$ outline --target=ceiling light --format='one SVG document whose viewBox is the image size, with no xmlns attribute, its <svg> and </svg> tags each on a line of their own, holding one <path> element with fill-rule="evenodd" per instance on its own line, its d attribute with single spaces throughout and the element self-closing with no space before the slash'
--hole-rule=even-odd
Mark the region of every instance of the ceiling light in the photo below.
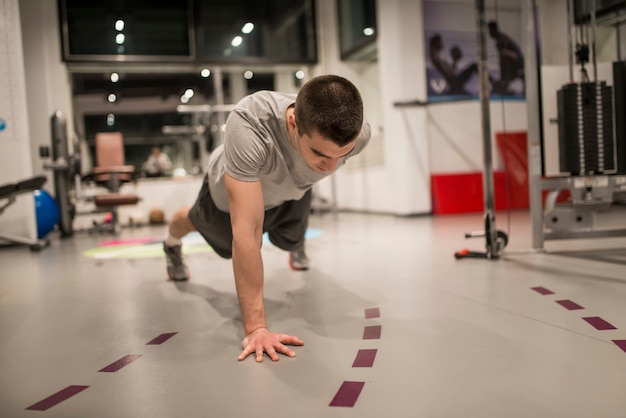
<svg viewBox="0 0 626 418">
<path fill-rule="evenodd" d="M 206 69 L 202 69 L 200 75 L 205 78 L 209 77 L 211 73 L 209 69 L 205 68 Z"/>
<path fill-rule="evenodd" d="M 231 45 L 234 47 L 238 47 L 243 42 L 243 38 L 242 37 L 238 35 L 239 36 L 235 36 L 231 42 Z"/>
<path fill-rule="evenodd" d="M 111 72 L 110 78 L 111 82 L 115 83 L 119 81 L 120 78 L 118 73 L 114 72 L 112 74 Z"/>
<path fill-rule="evenodd" d="M 124 43 L 125 41 L 125 35 L 123 33 L 119 33 L 118 35 L 117 33 L 115 40 L 118 45 L 120 45 Z"/>
<path fill-rule="evenodd" d="M 252 71 L 249 70 L 244 72 L 244 78 L 246 78 L 248 80 L 252 79 L 254 75 Z"/>
<path fill-rule="evenodd" d="M 116 95 L 112 93 L 110 94 L 109 94 L 107 98 L 110 103 L 114 103 L 117 99 Z"/>
<path fill-rule="evenodd" d="M 247 34 L 251 33 L 254 29 L 254 25 L 252 22 L 249 22 L 245 23 L 241 30 L 243 32 L 241 33 Z"/>
<path fill-rule="evenodd" d="M 363 29 L 363 31 L 364 35 L 369 36 L 371 36 L 375 33 L 375 29 L 371 27 L 367 27 Z"/>
<path fill-rule="evenodd" d="M 118 31 L 120 31 L 124 30 L 125 23 L 124 20 L 123 20 L 120 19 L 115 22 L 115 29 Z"/>
</svg>

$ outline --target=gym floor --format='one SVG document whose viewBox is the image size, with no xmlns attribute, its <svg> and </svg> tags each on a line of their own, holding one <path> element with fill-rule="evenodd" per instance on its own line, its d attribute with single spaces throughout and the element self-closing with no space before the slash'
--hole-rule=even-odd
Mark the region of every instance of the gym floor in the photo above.
<svg viewBox="0 0 626 418">
<path fill-rule="evenodd" d="M 484 250 L 484 238 L 465 240 L 464 233 L 482 228 L 482 214 L 406 217 L 349 213 L 313 215 L 307 247 L 313 266 L 308 272 L 290 271 L 286 253 L 267 243 L 264 247 L 267 321 L 273 330 L 298 335 L 306 344 L 295 348 L 298 357 L 257 363 L 252 356 L 238 363 L 242 330 L 230 261 L 223 260 L 192 236 L 183 241 L 193 278 L 187 283 L 168 282 L 159 241 L 166 227 L 124 228 L 119 236 L 78 234 L 69 239 L 52 238 L 52 245 L 37 254 L 22 246 L 0 247 L 0 416 L 9 418 L 32 417 L 311 417 L 522 418 L 535 417 L 626 418 L 626 238 L 547 242 L 545 252 L 531 251 L 530 218 L 525 211 L 497 215 L 498 228 L 509 232 L 510 241 L 503 256 L 497 260 L 471 259 L 455 260 L 453 253 L 463 248 Z"/>
</svg>

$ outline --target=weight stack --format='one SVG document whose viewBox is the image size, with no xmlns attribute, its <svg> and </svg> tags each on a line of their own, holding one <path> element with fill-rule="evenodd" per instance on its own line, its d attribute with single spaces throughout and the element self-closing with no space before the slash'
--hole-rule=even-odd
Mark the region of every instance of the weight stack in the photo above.
<svg viewBox="0 0 626 418">
<path fill-rule="evenodd" d="M 615 127 L 616 148 L 617 174 L 626 174 L 626 117 L 624 117 L 626 114 L 626 61 L 613 62 L 613 75 Z"/>
<path fill-rule="evenodd" d="M 582 83 L 571 83 L 564 86 L 557 93 L 560 167 L 560 172 L 566 172 L 572 175 L 586 175 L 607 174 L 616 172 L 615 161 L 615 144 L 613 131 L 612 88 L 604 82 L 586 82 Z"/>
</svg>

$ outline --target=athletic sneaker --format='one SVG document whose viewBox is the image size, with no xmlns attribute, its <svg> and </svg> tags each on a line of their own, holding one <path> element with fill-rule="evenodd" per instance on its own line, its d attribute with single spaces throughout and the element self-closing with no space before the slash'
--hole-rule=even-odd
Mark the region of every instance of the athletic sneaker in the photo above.
<svg viewBox="0 0 626 418">
<path fill-rule="evenodd" d="M 309 259 L 306 254 L 304 248 L 301 248 L 290 252 L 289 260 L 289 264 L 292 269 L 296 271 L 301 271 L 309 269 Z"/>
<path fill-rule="evenodd" d="M 182 245 L 172 246 L 167 246 L 163 242 L 163 247 L 166 259 L 167 267 L 167 272 L 170 279 L 176 281 L 183 281 L 188 280 L 189 276 L 189 271 L 187 267 L 184 263 L 181 249 Z"/>
</svg>

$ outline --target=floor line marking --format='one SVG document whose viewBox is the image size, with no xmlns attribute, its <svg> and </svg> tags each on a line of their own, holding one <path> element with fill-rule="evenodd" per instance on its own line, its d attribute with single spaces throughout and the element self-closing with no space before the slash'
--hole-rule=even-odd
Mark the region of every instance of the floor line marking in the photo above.
<svg viewBox="0 0 626 418">
<path fill-rule="evenodd" d="M 541 286 L 536 286 L 538 287 L 531 287 L 531 289 L 543 295 L 547 295 L 554 294 L 554 292 L 546 288 Z"/>
<path fill-rule="evenodd" d="M 586 321 L 591 325 L 598 330 L 610 330 L 617 329 L 617 328 L 608 322 L 603 319 L 599 317 L 583 317 L 585 318 L 581 318 Z"/>
<path fill-rule="evenodd" d="M 344 381 L 331 402 L 330 402 L 329 406 L 344 407 L 353 407 L 357 400 L 364 386 L 365 382 Z"/>
<path fill-rule="evenodd" d="M 71 385 L 64 389 L 30 406 L 25 409 L 27 410 L 46 410 L 89 388 L 89 386 Z M 142 356 L 143 355 L 126 355 L 113 363 L 99 370 L 99 372 L 115 372 L 126 366 Z M 147 343 L 156 345 L 161 344 L 177 334 L 177 332 L 170 333 L 164 333 L 159 335 Z"/>
<path fill-rule="evenodd" d="M 561 305 L 565 308 L 569 310 L 576 310 L 585 309 L 582 306 L 570 300 L 558 300 L 555 302 Z"/>
<path fill-rule="evenodd" d="M 612 340 L 613 344 L 614 343 L 625 352 L 626 352 L 626 340 Z"/>
<path fill-rule="evenodd" d="M 170 333 L 164 333 L 154 338 L 145 345 L 159 345 L 165 342 L 175 335 L 177 334 L 177 332 L 174 332 Z"/>
<path fill-rule="evenodd" d="M 374 326 L 366 326 L 364 329 L 363 335 L 362 339 L 366 340 L 367 339 L 380 339 L 381 337 L 382 326 L 380 325 L 376 325 Z"/>
<path fill-rule="evenodd" d="M 352 365 L 352 367 L 373 367 L 373 366 L 377 352 L 377 349 L 359 349 L 358 352 Z"/>
<path fill-rule="evenodd" d="M 71 385 L 58 392 L 36 403 L 26 408 L 26 410 L 31 410 L 44 411 L 64 401 L 89 388 L 88 386 Z"/>
<path fill-rule="evenodd" d="M 608 330 L 615 330 L 618 328 L 600 317 L 583 317 L 583 319 L 599 331 Z M 570 300 L 566 299 L 564 300 L 557 300 L 555 301 L 564 307 L 569 310 L 574 310 L 585 309 L 585 308 Z M 550 290 L 541 286 L 536 287 L 531 287 L 531 289 L 543 294 L 549 295 L 555 293 Z M 608 341 L 582 333 L 576 332 L 570 329 L 563 327 L 556 327 L 583 336 L 595 339 L 599 341 L 606 342 L 608 343 Z M 613 343 L 619 347 L 622 351 L 626 352 L 626 340 L 612 340 Z M 550 324 L 543 321 L 538 321 L 554 326 L 554 324 Z"/>
<path fill-rule="evenodd" d="M 368 319 L 372 318 L 376 318 L 380 317 L 380 311 L 378 307 L 374 308 L 371 308 L 365 309 L 365 318 Z"/>
<path fill-rule="evenodd" d="M 332 407 L 353 407 L 358 399 L 366 382 L 350 381 L 344 381 L 329 404 Z M 352 367 L 363 367 L 368 368 L 373 366 L 378 349 L 359 349 L 353 362 Z M 380 339 L 382 330 L 382 325 L 364 326 L 363 339 Z M 377 306 L 373 308 L 364 309 L 365 319 L 380 318 L 380 310 Z"/>
<path fill-rule="evenodd" d="M 109 372 L 111 373 L 116 372 L 122 368 L 128 365 L 142 356 L 143 355 L 134 355 L 130 354 L 132 355 L 127 355 L 114 362 L 98 371 L 101 372 Z"/>
</svg>

